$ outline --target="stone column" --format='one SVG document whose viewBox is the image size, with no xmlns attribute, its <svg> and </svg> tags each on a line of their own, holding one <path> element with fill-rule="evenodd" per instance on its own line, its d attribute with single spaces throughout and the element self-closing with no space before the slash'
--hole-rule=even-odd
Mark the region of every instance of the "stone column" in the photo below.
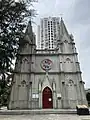
<svg viewBox="0 0 90 120">
<path fill-rule="evenodd" d="M 53 108 L 57 108 L 56 102 L 57 98 L 56 93 L 56 86 L 54 81 L 53 83 Z"/>
<path fill-rule="evenodd" d="M 40 90 L 39 93 L 39 109 L 42 109 L 42 94 Z"/>
<path fill-rule="evenodd" d="M 28 96 L 29 94 L 28 106 L 29 109 L 32 109 L 32 82 L 29 82 L 29 91 L 28 89 L 29 93 Z"/>
<path fill-rule="evenodd" d="M 53 91 L 53 108 L 57 108 L 56 103 L 57 98 L 56 93 L 57 92 Z"/>
<path fill-rule="evenodd" d="M 39 108 L 42 109 L 42 94 L 41 87 L 41 83 L 39 83 Z"/>
<path fill-rule="evenodd" d="M 83 104 L 87 105 L 86 96 L 84 88 L 84 82 L 82 81 L 80 81 L 80 87 L 81 91 L 82 103 Z"/>
</svg>

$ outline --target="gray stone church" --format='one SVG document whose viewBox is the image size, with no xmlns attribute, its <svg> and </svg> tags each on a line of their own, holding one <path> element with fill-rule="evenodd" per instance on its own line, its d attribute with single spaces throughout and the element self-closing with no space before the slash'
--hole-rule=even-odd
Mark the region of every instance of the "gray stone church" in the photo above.
<svg viewBox="0 0 90 120">
<path fill-rule="evenodd" d="M 81 76 L 80 65 L 78 61 L 78 56 L 77 58 L 78 53 L 76 51 L 74 40 L 72 36 L 68 33 L 64 23 L 62 19 L 61 18 L 60 35 L 57 41 L 57 47 L 54 49 L 36 49 L 36 45 L 35 36 L 32 30 L 31 22 L 30 21 L 27 27 L 24 39 L 22 40 L 20 45 L 16 62 L 15 67 L 14 73 L 12 86 L 9 104 L 9 109 L 61 109 L 72 108 L 76 108 L 76 105 L 79 105 L 83 104 L 87 105 L 86 96 L 84 88 L 84 83 Z"/>
</svg>

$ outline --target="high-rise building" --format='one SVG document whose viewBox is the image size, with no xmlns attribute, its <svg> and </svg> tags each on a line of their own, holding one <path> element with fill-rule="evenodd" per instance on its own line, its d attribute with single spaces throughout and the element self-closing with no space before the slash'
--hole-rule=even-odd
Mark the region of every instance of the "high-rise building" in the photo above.
<svg viewBox="0 0 90 120">
<path fill-rule="evenodd" d="M 40 49 L 41 42 L 40 39 L 40 25 L 38 25 L 37 32 L 37 48 Z"/>
<path fill-rule="evenodd" d="M 38 48 L 45 49 L 52 49 L 56 48 L 57 44 L 57 40 L 59 36 L 60 32 L 59 17 L 46 17 L 48 18 L 43 18 L 41 19 L 38 33 L 41 33 L 39 34 L 38 35 Z"/>
</svg>

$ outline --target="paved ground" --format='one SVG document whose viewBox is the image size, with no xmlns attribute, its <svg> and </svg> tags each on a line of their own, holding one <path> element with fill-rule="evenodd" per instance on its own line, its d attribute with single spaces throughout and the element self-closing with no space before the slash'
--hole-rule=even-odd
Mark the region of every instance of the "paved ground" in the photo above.
<svg viewBox="0 0 90 120">
<path fill-rule="evenodd" d="M 0 120 L 90 120 L 90 115 L 83 116 L 79 116 L 76 114 L 48 114 L 42 115 L 44 114 L 39 115 L 41 114 L 37 115 L 37 114 L 34 115 L 30 114 L 32 115 L 29 114 L 25 115 L 27 114 L 23 115 L 0 115 Z M 3 106 L 2 110 L 7 111 L 6 107 L 4 108 Z"/>
<path fill-rule="evenodd" d="M 90 120 L 90 116 L 83 116 L 73 115 L 69 115 L 63 114 L 65 115 L 55 114 L 49 114 L 47 115 L 0 115 L 0 120 Z"/>
</svg>

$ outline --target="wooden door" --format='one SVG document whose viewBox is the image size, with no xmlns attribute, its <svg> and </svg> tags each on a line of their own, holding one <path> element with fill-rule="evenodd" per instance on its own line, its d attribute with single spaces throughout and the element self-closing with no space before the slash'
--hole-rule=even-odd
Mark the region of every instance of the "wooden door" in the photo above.
<svg viewBox="0 0 90 120">
<path fill-rule="evenodd" d="M 52 92 L 50 88 L 49 87 L 45 87 L 43 91 L 43 95 L 42 99 L 43 101 L 42 100 L 43 104 L 43 108 L 46 109 L 44 108 L 48 109 L 53 108 L 53 103 L 52 96 Z"/>
</svg>

